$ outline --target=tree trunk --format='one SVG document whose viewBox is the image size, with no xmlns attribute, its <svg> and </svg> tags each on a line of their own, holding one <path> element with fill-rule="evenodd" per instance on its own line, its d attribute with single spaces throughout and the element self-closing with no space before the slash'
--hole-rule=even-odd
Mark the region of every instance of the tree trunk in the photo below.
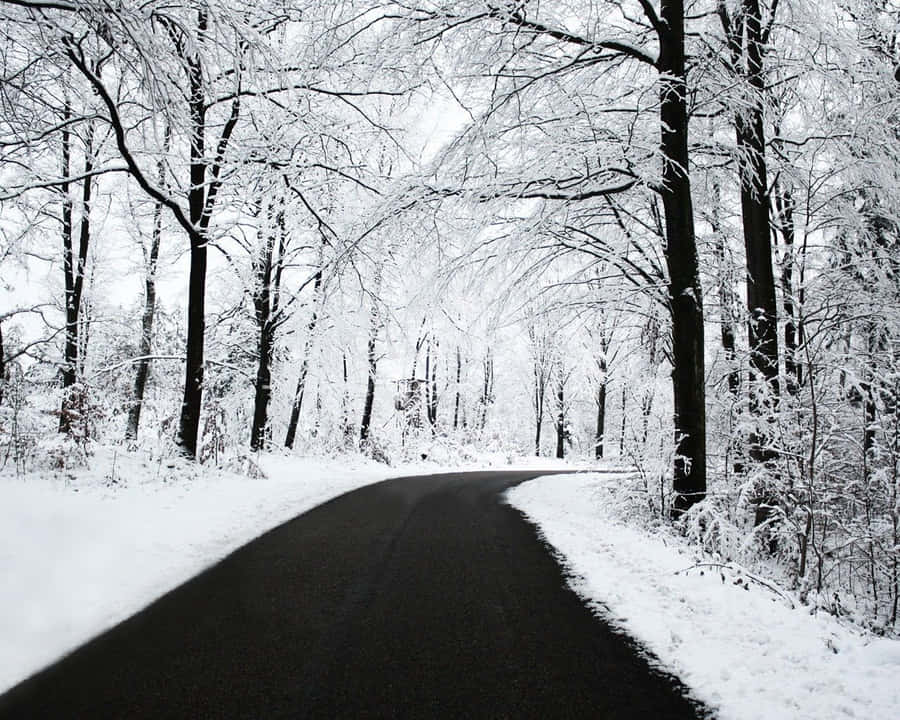
<svg viewBox="0 0 900 720">
<path fill-rule="evenodd" d="M 143 402 L 150 366 L 149 356 L 152 351 L 152 337 L 156 303 L 156 278 L 162 230 L 162 204 L 158 202 L 154 206 L 153 225 L 150 248 L 146 258 L 145 301 L 142 316 L 142 330 L 139 345 L 139 360 L 137 364 L 133 391 L 134 397 L 129 412 L 125 435 L 126 442 L 134 443 L 137 439 Z M 158 165 L 158 185 L 163 188 L 165 181 L 165 164 L 161 161 Z M 164 153 L 168 154 L 171 138 L 171 127 L 166 125 L 164 141 Z"/>
<path fill-rule="evenodd" d="M 375 285 L 376 289 L 371 301 L 369 334 L 367 345 L 367 361 L 368 367 L 366 391 L 360 430 L 360 445 L 364 446 L 370 438 L 370 430 L 377 376 L 377 357 L 376 353 L 377 341 L 380 325 L 380 314 L 378 306 L 378 295 L 380 291 L 382 277 L 380 264 L 376 269 Z"/>
<path fill-rule="evenodd" d="M 780 183 L 776 186 L 775 202 L 784 248 L 782 263 L 781 279 L 784 313 L 785 390 L 792 395 L 798 394 L 802 379 L 802 372 L 798 357 L 798 326 L 797 309 L 795 305 L 794 264 L 795 227 L 794 222 L 794 202 L 791 190 Z"/>
<path fill-rule="evenodd" d="M 253 298 L 256 324 L 258 333 L 257 342 L 258 357 L 254 399 L 254 413 L 251 431 L 250 446 L 253 451 L 260 451 L 265 446 L 268 421 L 268 407 L 271 395 L 271 363 L 273 347 L 271 290 L 274 242 L 274 233 L 262 227 L 262 221 L 259 217 L 262 213 L 258 211 L 260 256 L 254 261 L 255 271 Z M 257 207 L 262 207 L 260 202 Z"/>
<path fill-rule="evenodd" d="M 66 297 L 66 315 L 63 378 L 63 394 L 59 426 L 60 432 L 71 433 L 75 410 L 71 390 L 79 376 L 79 319 L 91 229 L 90 220 L 92 189 L 93 149 L 94 125 L 89 122 L 84 145 L 84 167 L 85 177 L 82 183 L 82 202 L 79 232 L 78 252 L 76 257 L 73 245 L 72 207 L 68 192 L 68 182 L 63 185 L 64 200 L 63 215 L 63 242 Z M 71 142 L 69 133 L 65 130 L 63 140 L 63 165 L 64 177 L 68 176 L 71 153 Z M 70 109 L 67 103 L 64 114 L 65 119 L 70 118 Z"/>
<path fill-rule="evenodd" d="M 62 198 L 61 216 L 65 289 L 65 308 L 66 324 L 64 354 L 64 362 L 61 372 L 64 397 L 59 420 L 59 432 L 70 432 L 70 418 L 66 408 L 66 391 L 75 383 L 74 364 L 71 359 L 77 344 L 72 336 L 77 330 L 77 314 L 74 301 L 74 286 L 75 268 L 73 244 L 73 217 L 69 181 L 64 181 L 60 187 Z M 71 117 L 71 108 L 67 98 L 64 107 L 63 120 L 64 124 L 61 136 L 62 149 L 61 174 L 64 179 L 71 175 L 71 135 L 68 124 Z"/>
<path fill-rule="evenodd" d="M 433 434 L 437 428 L 438 411 L 438 405 L 439 399 L 437 381 L 437 361 L 439 344 L 436 339 L 433 344 L 434 351 L 433 356 L 431 361 L 430 378 L 426 375 L 426 382 L 430 382 L 430 396 L 428 412 Z"/>
<path fill-rule="evenodd" d="M 559 378 L 556 395 L 557 405 L 556 432 L 556 458 L 563 459 L 565 455 L 566 425 L 566 420 L 564 390 L 564 382 L 563 378 Z"/>
<path fill-rule="evenodd" d="M 479 421 L 481 432 L 485 429 L 487 421 L 488 409 L 493 400 L 493 387 L 494 379 L 493 375 L 494 371 L 493 362 L 492 351 L 488 350 L 483 362 L 483 384 L 481 400 L 481 415 Z"/>
<path fill-rule="evenodd" d="M 694 227 L 689 168 L 684 41 L 684 0 L 661 0 L 660 52 L 658 66 L 661 76 L 661 146 L 663 158 L 663 182 L 661 192 L 665 214 L 666 259 L 669 276 L 669 299 L 672 318 L 673 390 L 676 452 L 673 483 L 674 492 L 673 513 L 678 516 L 706 495 L 706 426 L 703 307 Z"/>
<path fill-rule="evenodd" d="M 528 332 L 532 347 L 533 357 L 533 375 L 534 379 L 533 402 L 535 413 L 535 437 L 534 446 L 536 457 L 541 455 L 541 440 L 547 381 L 547 368 L 545 348 L 546 338 L 538 338 L 534 326 L 529 326 Z"/>
<path fill-rule="evenodd" d="M 188 457 L 196 458 L 198 444 L 204 370 L 205 296 L 207 261 L 207 246 L 204 236 L 198 233 L 191 233 L 190 264 L 188 299 L 188 318 L 184 390 L 178 435 L 176 441 Z"/>
<path fill-rule="evenodd" d="M 740 375 L 735 356 L 735 311 L 736 301 L 731 270 L 726 253 L 725 235 L 718 220 L 718 214 L 721 210 L 720 187 L 716 182 L 713 187 L 713 199 L 710 222 L 713 233 L 719 285 L 721 344 L 729 369 L 727 382 L 729 390 L 736 397 L 740 389 Z"/>
<path fill-rule="evenodd" d="M 370 438 L 370 427 L 373 408 L 377 374 L 377 363 L 376 348 L 378 329 L 378 312 L 373 299 L 373 307 L 371 311 L 371 316 L 369 334 L 367 345 L 367 356 L 368 368 L 365 398 L 360 430 L 360 442 L 363 446 Z"/>
<path fill-rule="evenodd" d="M 595 459 L 602 459 L 604 456 L 604 439 L 606 416 L 607 382 L 605 375 L 605 360 L 602 365 L 602 369 L 604 375 L 600 382 L 597 393 L 597 412 L 595 438 Z"/>
<path fill-rule="evenodd" d="M 779 397 L 777 312 L 769 220 L 769 202 L 764 121 L 763 98 L 766 91 L 762 65 L 763 32 L 759 0 L 742 0 L 740 15 L 732 21 L 720 10 L 728 39 L 734 73 L 745 80 L 749 87 L 749 107 L 734 113 L 747 276 L 746 282 L 750 363 L 750 409 L 754 414 L 764 415 L 777 405 Z M 768 462 L 775 458 L 764 431 L 751 434 L 749 456 L 757 462 Z"/>
<path fill-rule="evenodd" d="M 191 127 L 189 172 L 190 186 L 188 194 L 189 216 L 192 228 L 188 233 L 190 244 L 190 264 L 188 298 L 186 355 L 184 389 L 179 428 L 176 441 L 184 454 L 191 458 L 197 457 L 204 371 L 205 297 L 207 266 L 207 230 L 210 210 L 207 199 L 207 165 L 205 155 L 205 121 L 207 108 L 203 91 L 203 73 L 200 59 L 195 56 L 187 59 L 189 90 L 188 102 Z M 206 14 L 201 10 L 198 14 L 197 41 L 201 42 L 206 29 Z"/>
<path fill-rule="evenodd" d="M 545 383 L 543 373 L 536 361 L 534 374 L 535 380 L 534 400 L 535 414 L 535 455 L 540 457 L 541 445 L 542 424 L 544 412 Z"/>
<path fill-rule="evenodd" d="M 438 393 L 436 376 L 437 358 L 437 342 L 429 339 L 426 346 L 425 383 L 425 388 L 426 414 L 433 433 L 436 429 L 437 417 Z"/>
<path fill-rule="evenodd" d="M 749 107 L 735 114 L 735 123 L 747 275 L 746 280 L 750 364 L 749 404 L 750 412 L 759 417 L 758 428 L 749 436 L 749 457 L 757 463 L 770 463 L 776 458 L 767 429 L 771 412 L 777 407 L 780 393 L 779 384 L 777 312 L 769 220 L 770 208 L 766 159 L 766 138 L 764 126 L 763 97 L 766 91 L 762 68 L 762 31 L 761 12 L 758 0 L 742 0 L 741 23 L 732 29 L 746 37 L 745 51 L 740 57 L 747 62 L 739 71 L 748 83 L 750 91 Z M 776 500 L 768 488 L 756 500 L 755 523 L 763 524 L 771 515 Z M 742 43 L 744 37 L 738 37 L 735 42 Z"/>
<path fill-rule="evenodd" d="M 304 344 L 303 357 L 293 400 L 292 407 L 285 440 L 285 447 L 290 449 L 294 446 L 297 429 L 304 396 L 309 367 L 311 353 L 318 321 L 318 305 L 321 289 L 323 274 L 321 264 L 315 277 L 313 289 L 313 311 L 307 327 L 307 336 Z M 346 357 L 344 357 L 344 368 L 346 372 Z"/>
<path fill-rule="evenodd" d="M 271 379 L 272 339 L 267 328 L 261 328 L 258 343 L 258 351 L 259 355 L 255 385 L 254 406 L 254 412 L 250 444 L 252 451 L 259 451 L 265 447 L 267 439 L 268 417 L 268 408 L 271 397 Z"/>
<path fill-rule="evenodd" d="M 456 431 L 459 426 L 460 405 L 461 397 L 461 382 L 462 362 L 460 349 L 457 345 L 456 352 L 456 383 L 454 407 L 453 427 Z"/>
<path fill-rule="evenodd" d="M 349 445 L 352 439 L 353 431 L 352 424 L 350 418 L 350 399 L 349 378 L 346 352 L 342 352 L 342 370 L 343 390 L 341 404 L 341 431 L 345 444 Z"/>
<path fill-rule="evenodd" d="M 190 244 L 190 263 L 184 393 L 178 432 L 175 439 L 183 454 L 192 459 L 197 457 L 204 374 L 205 296 L 207 267 L 207 253 L 209 228 L 218 192 L 222 182 L 221 174 L 225 151 L 240 115 L 240 95 L 232 101 L 231 110 L 215 148 L 215 162 L 210 164 L 206 155 L 205 144 L 207 103 L 204 94 L 204 70 L 199 52 L 189 48 L 190 43 L 184 43 L 181 49 L 187 69 L 188 85 L 188 106 L 191 126 L 188 199 L 190 227 L 186 228 Z M 197 12 L 197 30 L 194 42 L 196 46 L 202 45 L 207 31 L 207 12 L 202 9 Z"/>
</svg>

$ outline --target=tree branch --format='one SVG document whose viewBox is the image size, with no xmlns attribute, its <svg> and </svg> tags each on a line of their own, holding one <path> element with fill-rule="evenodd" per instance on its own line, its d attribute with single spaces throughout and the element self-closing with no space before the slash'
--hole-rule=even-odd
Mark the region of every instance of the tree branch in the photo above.
<svg viewBox="0 0 900 720">
<path fill-rule="evenodd" d="M 99 76 L 92 71 L 81 54 L 71 35 L 63 38 L 63 43 L 66 49 L 66 55 L 97 92 L 109 112 L 109 120 L 114 132 L 118 149 L 126 163 L 130 173 L 149 196 L 170 210 L 180 225 L 190 234 L 198 232 L 180 205 L 151 182 L 140 167 L 128 146 L 124 127 L 115 102 Z"/>
</svg>

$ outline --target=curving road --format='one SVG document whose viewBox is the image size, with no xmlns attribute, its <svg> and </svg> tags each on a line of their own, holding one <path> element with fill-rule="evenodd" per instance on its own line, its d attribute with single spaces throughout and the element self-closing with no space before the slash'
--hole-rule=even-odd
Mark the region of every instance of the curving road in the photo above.
<svg viewBox="0 0 900 720">
<path fill-rule="evenodd" d="M 501 500 L 502 491 L 539 473 L 504 471 L 399 478 L 359 489 L 316 508 L 265 534 L 124 622 L 0 697 L 0 719 L 74 718 L 242 718 L 264 720 L 279 718 L 651 718 L 655 720 L 702 717 L 704 709 L 686 699 L 678 682 L 654 671 L 630 641 L 597 620 L 567 587 L 563 573 L 530 524 Z"/>
</svg>

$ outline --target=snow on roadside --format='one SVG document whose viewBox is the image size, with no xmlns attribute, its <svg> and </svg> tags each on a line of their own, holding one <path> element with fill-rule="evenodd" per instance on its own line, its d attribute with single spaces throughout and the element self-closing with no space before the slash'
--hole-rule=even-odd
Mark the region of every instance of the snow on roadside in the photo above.
<svg viewBox="0 0 900 720">
<path fill-rule="evenodd" d="M 88 468 L 61 472 L 31 472 L 16 478 L 9 468 L 0 477 L 0 693 L 133 613 L 264 532 L 313 507 L 355 488 L 391 477 L 482 469 L 564 469 L 572 465 L 494 453 L 472 454 L 464 464 L 452 454 L 433 453 L 427 461 L 390 467 L 357 457 L 328 460 L 264 454 L 258 458 L 265 477 L 256 478 L 183 462 L 151 461 L 147 456 L 99 447 Z"/>
<path fill-rule="evenodd" d="M 621 482 L 622 474 L 594 474 L 545 476 L 509 490 L 507 500 L 535 523 L 571 574 L 571 586 L 598 614 L 641 642 L 663 666 L 677 676 L 723 720 L 787 720 L 900 717 L 900 641 L 862 635 L 825 615 L 811 616 L 807 608 L 791 609 L 785 600 L 754 582 L 734 584 L 736 577 L 721 577 L 717 569 L 682 571 L 696 564 L 696 552 L 674 533 L 655 532 L 622 524 L 610 509 L 616 482 Z"/>
<path fill-rule="evenodd" d="M 397 469 L 358 461 L 354 463 L 303 459 L 272 455 L 259 458 L 266 477 L 255 478 L 179 463 L 170 468 L 139 455 L 118 453 L 101 448 L 91 462 L 92 469 L 65 475 L 32 472 L 20 478 L 0 475 L 0 693 L 75 647 L 127 617 L 255 537 L 290 518 L 349 490 L 399 474 Z"/>
</svg>

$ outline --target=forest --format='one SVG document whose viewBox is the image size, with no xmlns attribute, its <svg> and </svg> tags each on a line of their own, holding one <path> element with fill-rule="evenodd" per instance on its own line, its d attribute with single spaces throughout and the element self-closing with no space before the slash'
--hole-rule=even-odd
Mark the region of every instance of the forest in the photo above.
<svg viewBox="0 0 900 720">
<path fill-rule="evenodd" d="M 885 634 L 897 631 L 900 574 L 900 3 L 892 0 L 2 0 L 0 14 L 0 458 L 4 477 L 90 465 L 98 447 L 246 470 L 258 453 L 273 451 L 332 457 L 362 453 L 384 464 L 419 458 L 449 463 L 482 452 L 546 456 L 635 468 L 634 482 L 622 488 L 634 504 L 720 558 L 766 568 L 808 602 Z"/>
</svg>

